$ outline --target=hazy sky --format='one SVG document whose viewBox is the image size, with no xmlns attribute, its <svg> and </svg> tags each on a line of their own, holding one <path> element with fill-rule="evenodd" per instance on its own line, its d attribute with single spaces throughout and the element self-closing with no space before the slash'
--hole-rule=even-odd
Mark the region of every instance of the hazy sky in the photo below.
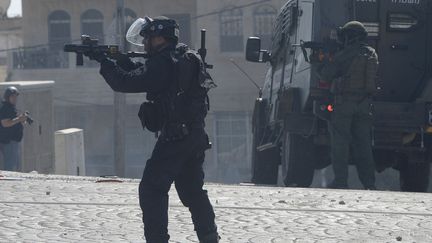
<svg viewBox="0 0 432 243">
<path fill-rule="evenodd" d="M 9 9 L 8 10 L 8 16 L 10 17 L 21 16 L 22 14 L 21 0 L 11 0 L 11 4 Z"/>
</svg>

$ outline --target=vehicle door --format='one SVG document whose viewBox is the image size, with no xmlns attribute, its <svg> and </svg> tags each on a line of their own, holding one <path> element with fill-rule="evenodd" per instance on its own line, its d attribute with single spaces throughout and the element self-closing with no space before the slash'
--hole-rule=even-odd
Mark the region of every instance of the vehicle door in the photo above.
<svg viewBox="0 0 432 243">
<path fill-rule="evenodd" d="M 417 97 L 424 86 L 426 80 L 427 68 L 427 28 L 431 28 L 426 21 L 428 0 L 355 0 L 353 10 L 355 19 L 365 24 L 369 34 L 369 41 L 378 52 L 380 64 L 379 77 L 379 86 L 381 90 L 377 99 L 384 101 L 390 101 L 407 102 L 412 101 Z"/>
</svg>

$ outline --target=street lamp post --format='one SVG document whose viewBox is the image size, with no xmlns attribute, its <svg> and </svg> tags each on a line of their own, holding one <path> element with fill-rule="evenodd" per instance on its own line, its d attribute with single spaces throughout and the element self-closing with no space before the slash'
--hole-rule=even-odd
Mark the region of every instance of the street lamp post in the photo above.
<svg viewBox="0 0 432 243">
<path fill-rule="evenodd" d="M 120 177 L 125 177 L 125 133 L 126 97 L 124 93 L 114 92 L 114 154 L 115 174 Z M 125 51 L 125 23 L 124 0 L 117 0 L 116 19 L 116 27 L 117 41 L 119 45 L 121 51 Z"/>
</svg>

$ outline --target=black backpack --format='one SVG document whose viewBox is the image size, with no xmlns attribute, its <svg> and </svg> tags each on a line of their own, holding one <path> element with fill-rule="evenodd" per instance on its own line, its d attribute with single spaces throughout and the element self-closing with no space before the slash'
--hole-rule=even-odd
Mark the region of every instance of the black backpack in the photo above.
<svg viewBox="0 0 432 243">
<path fill-rule="evenodd" d="M 208 72 L 204 63 L 201 57 L 197 51 L 190 49 L 184 44 L 179 44 L 173 56 L 173 60 L 175 64 L 175 69 L 177 80 L 177 86 L 178 92 L 187 92 L 191 86 L 190 80 L 196 80 L 195 74 L 196 76 L 198 71 L 198 84 L 207 92 L 211 89 L 217 87 L 217 86 Z M 194 66 L 199 68 L 197 70 L 194 69 Z"/>
</svg>

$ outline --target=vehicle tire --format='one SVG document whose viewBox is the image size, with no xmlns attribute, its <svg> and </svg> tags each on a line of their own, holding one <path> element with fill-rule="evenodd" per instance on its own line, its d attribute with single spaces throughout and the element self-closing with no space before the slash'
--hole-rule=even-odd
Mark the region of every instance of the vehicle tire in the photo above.
<svg viewBox="0 0 432 243">
<path fill-rule="evenodd" d="M 282 151 L 282 170 L 283 181 L 286 186 L 293 187 L 309 187 L 311 184 L 313 179 L 315 168 L 314 161 L 315 157 L 314 150 L 314 146 L 312 138 L 306 138 L 301 135 L 285 132 L 284 137 Z"/>
<path fill-rule="evenodd" d="M 430 163 L 410 163 L 406 161 L 401 164 L 399 169 L 400 171 L 400 185 L 401 191 L 412 192 L 427 192 L 429 184 L 430 170 Z"/>
<path fill-rule="evenodd" d="M 322 146 L 316 145 L 314 147 L 315 158 L 314 159 L 314 166 L 315 170 L 320 170 L 325 168 L 331 165 L 330 148 L 331 147 L 320 145 Z"/>
<path fill-rule="evenodd" d="M 268 184 L 273 185 L 277 184 L 278 174 L 279 161 L 277 158 L 278 155 L 280 158 L 279 151 L 279 147 L 273 148 L 262 151 L 257 151 L 255 148 L 254 155 L 252 159 L 252 182 L 256 184 Z"/>
<path fill-rule="evenodd" d="M 253 129 L 252 147 L 252 163 L 251 168 L 252 178 L 252 182 L 256 184 L 276 184 L 278 175 L 278 169 L 280 162 L 280 150 L 279 146 L 262 151 L 258 151 L 257 148 L 260 145 L 262 137 L 264 136 L 265 124 L 265 110 L 266 104 L 265 100 L 257 99 L 255 105 L 253 115 L 252 125 Z"/>
</svg>

